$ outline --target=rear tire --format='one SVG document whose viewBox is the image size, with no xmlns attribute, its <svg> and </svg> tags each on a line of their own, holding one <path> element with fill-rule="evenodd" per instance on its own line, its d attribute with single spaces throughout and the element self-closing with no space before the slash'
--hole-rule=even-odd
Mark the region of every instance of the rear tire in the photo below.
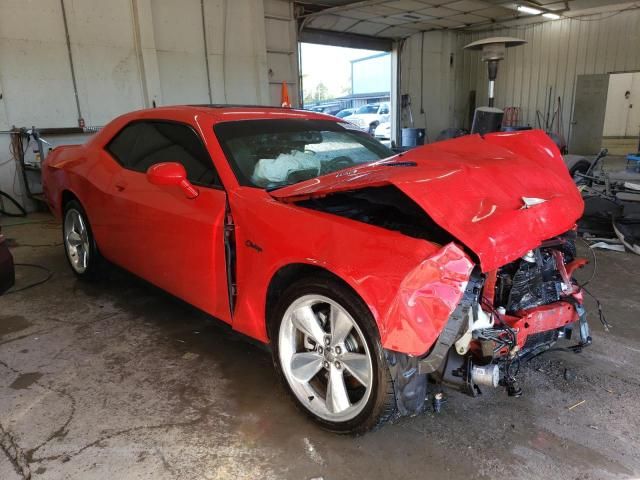
<svg viewBox="0 0 640 480">
<path fill-rule="evenodd" d="M 62 224 L 63 242 L 66 256 L 70 267 L 75 275 L 82 279 L 92 279 L 96 277 L 101 263 L 101 257 L 96 244 L 87 215 L 81 204 L 76 200 L 70 200 L 64 205 L 63 226 Z"/>
<path fill-rule="evenodd" d="M 375 428 L 393 417 L 396 411 L 396 405 L 393 384 L 385 356 L 373 318 L 368 308 L 360 298 L 346 286 L 326 275 L 303 278 L 288 288 L 280 298 L 272 314 L 270 325 L 273 359 L 277 372 L 298 407 L 322 427 L 333 432 L 359 434 Z"/>
</svg>

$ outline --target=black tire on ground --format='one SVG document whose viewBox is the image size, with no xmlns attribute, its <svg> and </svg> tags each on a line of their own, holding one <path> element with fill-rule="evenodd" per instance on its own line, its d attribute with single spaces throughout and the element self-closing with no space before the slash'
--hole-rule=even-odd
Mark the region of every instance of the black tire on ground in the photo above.
<svg viewBox="0 0 640 480">
<path fill-rule="evenodd" d="M 378 427 L 394 417 L 396 409 L 393 383 L 374 319 L 369 309 L 360 297 L 347 287 L 328 275 L 317 275 L 301 279 L 286 289 L 280 297 L 276 306 L 270 314 L 270 337 L 275 368 L 286 389 L 298 408 L 324 428 L 335 433 L 346 434 L 361 434 Z M 339 422 L 332 422 L 318 416 L 301 403 L 292 390 L 282 369 L 279 352 L 279 332 L 286 311 L 293 302 L 305 295 L 320 295 L 328 298 L 337 303 L 347 311 L 358 325 L 368 346 L 373 366 L 373 381 L 371 394 L 362 411 L 355 417 L 347 421 Z"/>
<path fill-rule="evenodd" d="M 571 167 L 569 171 L 570 175 L 575 179 L 576 173 L 580 173 L 584 174 L 589 170 L 591 163 L 587 160 L 580 160 Z"/>
<path fill-rule="evenodd" d="M 63 246 L 67 260 L 72 271 L 78 278 L 85 280 L 90 280 L 95 279 L 98 275 L 103 262 L 95 241 L 95 239 L 86 213 L 79 201 L 74 199 L 68 201 L 63 207 L 63 217 L 62 228 Z M 72 213 L 77 213 L 80 217 L 86 228 L 88 243 L 87 265 L 84 269 L 75 267 L 73 262 L 68 244 L 67 233 L 64 228 L 68 218 Z"/>
</svg>

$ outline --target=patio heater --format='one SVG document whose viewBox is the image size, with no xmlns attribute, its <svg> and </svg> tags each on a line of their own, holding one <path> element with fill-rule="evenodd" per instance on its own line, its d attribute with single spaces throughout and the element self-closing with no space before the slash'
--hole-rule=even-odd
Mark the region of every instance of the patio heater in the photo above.
<svg viewBox="0 0 640 480">
<path fill-rule="evenodd" d="M 500 130 L 502 122 L 503 110 L 494 107 L 495 98 L 494 91 L 498 68 L 498 63 L 504 59 L 506 48 L 513 47 L 528 43 L 524 40 L 512 37 L 490 37 L 472 42 L 463 48 L 470 50 L 481 50 L 481 60 L 487 62 L 488 74 L 488 107 L 476 107 L 471 132 L 483 134 Z"/>
</svg>

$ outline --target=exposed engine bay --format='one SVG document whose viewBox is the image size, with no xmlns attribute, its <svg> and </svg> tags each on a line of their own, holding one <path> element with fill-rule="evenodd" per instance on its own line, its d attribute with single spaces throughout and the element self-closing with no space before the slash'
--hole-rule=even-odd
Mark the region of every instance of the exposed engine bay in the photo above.
<svg viewBox="0 0 640 480">
<path fill-rule="evenodd" d="M 521 364 L 539 354 L 549 350 L 559 339 L 574 340 L 568 349 L 578 351 L 592 343 L 582 301 L 582 290 L 571 274 L 586 263 L 585 259 L 576 258 L 575 231 L 550 240 L 517 260 L 485 275 L 475 275 L 466 293 L 463 310 L 449 320 L 462 325 L 457 339 L 437 368 L 429 360 L 438 345 L 418 362 L 419 369 L 437 383 L 455 387 L 474 397 L 481 393 L 481 387 L 505 387 L 509 396 L 520 396 L 522 391 L 516 380 Z M 437 411 L 439 399 L 434 397 L 434 406 Z"/>
<path fill-rule="evenodd" d="M 394 186 L 364 188 L 348 192 L 334 194 L 324 197 L 296 202 L 300 206 L 341 216 L 372 225 L 399 232 L 412 237 L 425 239 L 443 244 L 453 241 L 453 237 L 439 226 L 411 199 Z M 387 167 L 390 168 L 408 168 L 404 166 Z"/>
</svg>

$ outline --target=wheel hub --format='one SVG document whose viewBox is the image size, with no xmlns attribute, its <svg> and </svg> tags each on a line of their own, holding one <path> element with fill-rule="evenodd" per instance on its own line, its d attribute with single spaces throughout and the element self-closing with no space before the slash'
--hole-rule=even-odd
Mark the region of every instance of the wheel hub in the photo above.
<svg viewBox="0 0 640 480">
<path fill-rule="evenodd" d="M 65 216 L 64 227 L 64 241 L 70 263 L 73 269 L 80 274 L 84 273 L 88 267 L 89 263 L 90 244 L 88 228 L 83 217 L 80 212 L 73 208 L 68 210 Z"/>
<path fill-rule="evenodd" d="M 324 358 L 327 362 L 332 363 L 336 360 L 337 356 L 335 352 L 329 347 L 327 347 L 324 351 Z"/>
</svg>

